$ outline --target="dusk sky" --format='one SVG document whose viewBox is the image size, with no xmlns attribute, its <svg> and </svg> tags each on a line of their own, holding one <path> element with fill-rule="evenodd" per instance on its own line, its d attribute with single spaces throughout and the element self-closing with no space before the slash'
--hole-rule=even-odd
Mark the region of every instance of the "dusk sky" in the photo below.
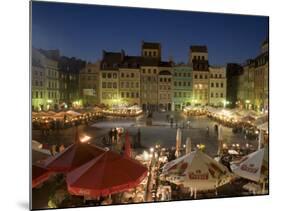
<svg viewBox="0 0 281 211">
<path fill-rule="evenodd" d="M 112 7 L 89 5 L 70 4 L 39 2 L 32 2 L 32 46 L 37 48 L 50 49 L 59 49 L 62 55 L 69 56 L 73 56 L 93 62 L 101 58 L 103 49 L 107 51 L 119 51 L 123 48 L 128 55 L 140 55 L 141 41 L 160 42 L 162 46 L 162 56 L 165 61 L 171 56 L 176 62 L 187 62 L 190 45 L 207 45 L 209 53 L 209 61 L 211 65 L 223 65 L 230 62 L 244 63 L 246 59 L 256 57 L 260 51 L 261 44 L 268 35 L 268 17 L 256 16 L 246 16 L 203 13 L 183 11 Z"/>
</svg>

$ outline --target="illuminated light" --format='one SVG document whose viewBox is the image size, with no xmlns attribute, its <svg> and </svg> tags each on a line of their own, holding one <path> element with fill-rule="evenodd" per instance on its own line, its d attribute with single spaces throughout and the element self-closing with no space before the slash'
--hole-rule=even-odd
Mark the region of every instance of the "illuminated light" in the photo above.
<svg viewBox="0 0 281 211">
<path fill-rule="evenodd" d="M 250 100 L 245 100 L 245 103 L 249 104 L 250 102 Z"/>
<path fill-rule="evenodd" d="M 227 149 L 227 144 L 224 143 L 223 146 L 224 149 Z"/>
<path fill-rule="evenodd" d="M 257 130 L 256 129 L 255 134 L 259 134 L 259 131 Z"/>
<path fill-rule="evenodd" d="M 249 148 L 249 144 L 247 142 L 246 147 L 247 148 Z"/>
<path fill-rule="evenodd" d="M 149 154 L 146 150 L 145 152 L 144 150 L 143 155 L 145 161 L 149 160 Z"/>
<path fill-rule="evenodd" d="M 50 99 L 47 100 L 48 103 L 52 103 L 53 101 Z"/>
<path fill-rule="evenodd" d="M 153 153 L 154 152 L 154 148 L 150 148 L 150 152 Z"/>
<path fill-rule="evenodd" d="M 80 139 L 80 142 L 84 143 L 90 140 L 92 138 L 86 135 L 84 135 L 83 138 Z"/>
</svg>

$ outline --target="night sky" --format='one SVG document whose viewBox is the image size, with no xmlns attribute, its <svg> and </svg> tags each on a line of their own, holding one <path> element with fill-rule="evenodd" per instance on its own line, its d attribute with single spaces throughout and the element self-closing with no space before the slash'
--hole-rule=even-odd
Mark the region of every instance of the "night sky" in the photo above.
<svg viewBox="0 0 281 211">
<path fill-rule="evenodd" d="M 73 56 L 93 62 L 101 58 L 103 49 L 109 51 L 119 51 L 123 48 L 128 55 L 140 55 L 141 41 L 158 42 L 162 43 L 162 56 L 165 61 L 171 56 L 176 62 L 187 62 L 187 59 L 190 45 L 207 45 L 209 52 L 209 60 L 211 65 L 223 65 L 230 62 L 236 62 L 241 63 L 250 58 L 257 56 L 260 50 L 260 45 L 268 35 L 268 18 L 261 16 L 244 16 L 178 11 L 147 9 L 112 7 L 90 5 L 70 4 L 39 2 L 32 2 L 32 46 L 37 48 L 50 49 L 59 49 L 62 55 L 69 56 Z"/>
</svg>

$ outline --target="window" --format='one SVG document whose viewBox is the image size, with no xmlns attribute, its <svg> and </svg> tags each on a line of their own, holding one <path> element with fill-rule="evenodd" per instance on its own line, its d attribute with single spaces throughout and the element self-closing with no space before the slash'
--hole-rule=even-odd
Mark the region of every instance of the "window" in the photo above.
<svg viewBox="0 0 281 211">
<path fill-rule="evenodd" d="M 126 88 L 129 88 L 130 85 L 129 82 L 126 82 Z"/>
<path fill-rule="evenodd" d="M 209 76 L 205 75 L 205 79 L 209 78 L 207 77 Z"/>
<path fill-rule="evenodd" d="M 148 69 L 148 74 L 151 74 L 151 69 Z"/>
<path fill-rule="evenodd" d="M 202 56 L 202 60 L 205 60 L 205 56 Z"/>
<path fill-rule="evenodd" d="M 212 87 L 214 87 L 214 83 L 212 81 L 211 86 Z"/>
<path fill-rule="evenodd" d="M 186 97 L 186 92 L 183 92 L 183 97 Z"/>
<path fill-rule="evenodd" d="M 149 52 L 149 56 L 151 56 L 152 55 L 150 50 Z"/>
<path fill-rule="evenodd" d="M 200 79 L 204 78 L 203 77 L 200 73 Z"/>
<path fill-rule="evenodd" d="M 174 97 L 177 97 L 177 92 L 175 92 L 174 95 Z"/>
<path fill-rule="evenodd" d="M 222 74 L 219 74 L 219 78 L 222 78 Z"/>
<path fill-rule="evenodd" d="M 183 73 L 183 76 L 186 77 L 186 73 Z"/>
<path fill-rule="evenodd" d="M 106 82 L 102 82 L 102 88 L 106 88 Z"/>
<path fill-rule="evenodd" d="M 117 78 L 117 73 L 113 73 L 113 78 Z"/>
<path fill-rule="evenodd" d="M 139 98 L 139 94 L 140 93 L 136 92 L 136 98 Z"/>
<path fill-rule="evenodd" d="M 181 75 L 183 74 L 179 73 L 179 77 L 181 77 Z"/>
<path fill-rule="evenodd" d="M 219 83 L 216 83 L 216 87 L 219 87 Z"/>
<path fill-rule="evenodd" d="M 145 72 L 145 69 L 142 69 L 143 74 L 145 74 L 146 70 Z"/>
<path fill-rule="evenodd" d="M 191 77 L 191 73 L 188 73 L 188 77 Z"/>
<path fill-rule="evenodd" d="M 184 80 L 183 85 L 184 86 L 186 86 L 186 82 Z"/>
<path fill-rule="evenodd" d="M 156 52 L 154 50 L 153 55 L 154 56 L 156 56 Z"/>
<path fill-rule="evenodd" d="M 36 77 L 38 73 L 37 72 L 37 71 L 34 72 L 35 74 Z"/>
<path fill-rule="evenodd" d="M 217 78 L 217 74 L 215 74 L 215 78 Z"/>
<path fill-rule="evenodd" d="M 144 51 L 144 56 L 147 56 L 147 51 Z"/>
<path fill-rule="evenodd" d="M 183 96 L 182 95 L 181 91 L 180 93 L 179 91 L 179 97 Z"/>
<path fill-rule="evenodd" d="M 160 82 L 164 81 L 162 80 L 164 79 L 160 78 Z"/>
<path fill-rule="evenodd" d="M 113 82 L 113 88 L 117 88 L 117 83 L 115 82 Z"/>
<path fill-rule="evenodd" d="M 109 72 L 107 75 L 108 78 L 111 78 L 112 76 L 111 72 L 110 74 Z"/>
<path fill-rule="evenodd" d="M 140 83 L 136 82 L 136 88 L 139 88 L 139 84 Z"/>
<path fill-rule="evenodd" d="M 197 75 L 196 73 L 194 76 L 196 80 L 198 76 Z"/>
<path fill-rule="evenodd" d="M 223 83 L 221 83 L 221 88 L 223 88 Z"/>
<path fill-rule="evenodd" d="M 177 73 L 176 71 L 174 75 L 177 77 Z"/>
<path fill-rule="evenodd" d="M 131 82 L 131 88 L 134 88 L 134 82 Z"/>
<path fill-rule="evenodd" d="M 121 82 L 120 85 L 121 88 L 125 87 L 124 86 L 124 82 Z"/>
<path fill-rule="evenodd" d="M 218 98 L 218 93 L 216 93 L 216 98 Z"/>
<path fill-rule="evenodd" d="M 181 86 L 181 81 L 179 81 L 178 85 Z"/>
<path fill-rule="evenodd" d="M 167 78 L 164 78 L 164 82 L 167 82 Z"/>
<path fill-rule="evenodd" d="M 157 71 L 156 70 L 155 68 L 153 71 L 153 72 L 155 75 Z"/>
<path fill-rule="evenodd" d="M 213 98 L 213 93 L 211 93 L 211 98 Z"/>
<path fill-rule="evenodd" d="M 43 82 L 41 80 L 40 82 L 40 86 L 43 86 Z"/>
<path fill-rule="evenodd" d="M 36 94 L 35 97 L 38 98 L 38 91 L 36 91 L 35 94 Z"/>
<path fill-rule="evenodd" d="M 121 98 L 124 98 L 124 92 L 121 92 Z"/>
<path fill-rule="evenodd" d="M 175 86 L 177 86 L 177 82 L 175 80 L 174 85 Z"/>
<path fill-rule="evenodd" d="M 134 73 L 131 73 L 131 78 L 134 78 L 135 77 Z"/>
<path fill-rule="evenodd" d="M 220 97 L 223 98 L 223 93 L 222 94 L 221 92 Z"/>
<path fill-rule="evenodd" d="M 188 86 L 191 86 L 191 82 L 188 82 Z"/>
<path fill-rule="evenodd" d="M 121 77 L 124 78 L 124 73 L 121 73 Z"/>
<path fill-rule="evenodd" d="M 135 96 L 133 91 L 131 94 L 131 98 L 134 98 Z"/>
<path fill-rule="evenodd" d="M 128 91 L 126 94 L 126 98 L 129 98 L 130 97 L 130 93 Z"/>
<path fill-rule="evenodd" d="M 38 82 L 39 81 L 35 80 L 35 86 L 38 86 Z"/>
<path fill-rule="evenodd" d="M 171 82 L 171 78 L 168 78 L 168 82 Z"/>
<path fill-rule="evenodd" d="M 106 78 L 106 73 L 102 73 L 102 78 Z"/>
<path fill-rule="evenodd" d="M 88 73 L 92 72 L 91 71 L 91 69 L 88 69 Z"/>
</svg>

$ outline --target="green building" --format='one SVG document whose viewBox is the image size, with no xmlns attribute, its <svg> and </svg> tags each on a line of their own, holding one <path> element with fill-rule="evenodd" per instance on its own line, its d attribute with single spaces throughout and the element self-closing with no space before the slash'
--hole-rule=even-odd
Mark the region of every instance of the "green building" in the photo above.
<svg viewBox="0 0 281 211">
<path fill-rule="evenodd" d="M 184 64 L 178 64 L 180 65 L 175 65 L 173 68 L 173 109 L 176 110 L 182 110 L 184 106 L 189 105 L 191 104 L 192 98 L 192 66 Z"/>
</svg>

